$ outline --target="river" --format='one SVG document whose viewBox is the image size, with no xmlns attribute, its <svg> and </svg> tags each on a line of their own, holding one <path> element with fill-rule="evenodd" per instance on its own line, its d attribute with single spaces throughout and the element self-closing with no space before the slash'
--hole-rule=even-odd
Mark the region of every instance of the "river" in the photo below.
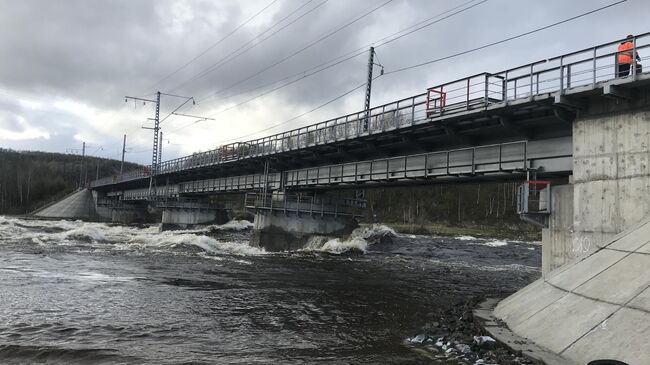
<svg viewBox="0 0 650 365">
<path fill-rule="evenodd" d="M 248 246 L 248 222 L 236 222 L 191 231 L 159 232 L 157 227 L 141 227 L 65 221 L 38 221 L 0 216 L 0 363 L 105 364 L 301 364 L 474 363 L 482 354 L 436 351 L 431 341 L 454 329 L 458 307 L 485 297 L 508 295 L 539 277 L 541 248 L 538 244 L 467 237 L 443 237 L 397 234 L 389 240 L 373 243 L 375 237 L 391 232 L 384 226 L 368 228 L 349 239 L 314 243 L 308 250 L 273 254 Z M 426 334 L 428 346 L 412 340 L 417 334 Z"/>
</svg>

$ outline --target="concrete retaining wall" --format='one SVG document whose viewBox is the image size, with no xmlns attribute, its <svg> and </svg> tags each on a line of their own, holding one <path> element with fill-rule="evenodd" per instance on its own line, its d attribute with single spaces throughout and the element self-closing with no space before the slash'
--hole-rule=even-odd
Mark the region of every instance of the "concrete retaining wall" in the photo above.
<svg viewBox="0 0 650 365">
<path fill-rule="evenodd" d="M 92 220 L 96 219 L 95 204 L 92 192 L 86 189 L 84 189 L 69 195 L 60 201 L 36 212 L 33 215 L 37 217 L 71 219 L 77 219 Z"/>
<path fill-rule="evenodd" d="M 584 256 L 553 272 L 499 303 L 494 312 L 496 317 L 506 322 L 515 333 L 567 358 L 567 363 L 587 364 L 591 360 L 610 359 L 619 360 L 631 365 L 650 365 L 650 220 L 646 220 L 631 229 L 618 235 L 604 247 Z"/>
</svg>

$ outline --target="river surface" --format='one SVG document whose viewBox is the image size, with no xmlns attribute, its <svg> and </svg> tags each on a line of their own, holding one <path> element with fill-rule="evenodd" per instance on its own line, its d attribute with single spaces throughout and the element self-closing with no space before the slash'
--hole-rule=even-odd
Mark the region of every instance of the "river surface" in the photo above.
<svg viewBox="0 0 650 365">
<path fill-rule="evenodd" d="M 448 238 L 429 236 L 397 235 L 389 242 L 370 243 L 370 237 L 389 231 L 384 227 L 369 228 L 349 239 L 316 243 L 302 252 L 270 253 L 248 246 L 247 222 L 235 222 L 211 228 L 211 236 L 200 230 L 159 233 L 157 227 L 138 227 L 63 221 L 37 221 L 0 217 L 0 363 L 105 364 L 289 364 L 320 363 L 351 364 L 424 363 L 433 362 L 408 340 L 433 321 L 444 321 L 440 313 L 471 299 L 509 294 L 539 277 L 541 247 L 536 244 L 464 237 Z M 444 364 L 463 360 L 438 360 Z"/>
</svg>

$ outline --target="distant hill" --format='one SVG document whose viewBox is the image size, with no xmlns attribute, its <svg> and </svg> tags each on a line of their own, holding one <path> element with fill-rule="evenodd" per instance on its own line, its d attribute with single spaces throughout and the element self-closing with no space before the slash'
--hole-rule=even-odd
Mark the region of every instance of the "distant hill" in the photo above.
<svg viewBox="0 0 650 365">
<path fill-rule="evenodd" d="M 109 159 L 85 156 L 83 170 L 81 155 L 29 151 L 17 151 L 0 148 L 0 214 L 22 214 L 33 210 L 76 189 L 83 180 L 94 180 L 99 166 L 99 177 L 107 176 L 119 173 L 120 161 Z M 137 168 L 139 165 L 125 162 L 124 167 L 125 171 Z"/>
</svg>

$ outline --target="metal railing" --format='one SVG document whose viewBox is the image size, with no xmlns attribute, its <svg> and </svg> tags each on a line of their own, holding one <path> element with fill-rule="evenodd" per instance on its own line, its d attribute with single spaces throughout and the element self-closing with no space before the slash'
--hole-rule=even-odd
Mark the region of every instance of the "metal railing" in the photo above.
<svg viewBox="0 0 650 365">
<path fill-rule="evenodd" d="M 502 172 L 524 171 L 528 169 L 527 141 L 517 141 L 506 143 L 489 145 L 404 156 L 387 158 L 301 169 L 287 171 L 285 177 L 285 187 L 303 187 L 319 185 L 326 185 L 397 181 L 401 180 L 434 178 L 454 176 L 471 176 L 483 174 Z"/>
<path fill-rule="evenodd" d="M 518 214 L 551 214 L 551 182 L 548 180 L 529 180 L 518 186 L 517 192 L 517 210 Z"/>
<path fill-rule="evenodd" d="M 570 90 L 582 87 L 596 88 L 598 83 L 618 78 L 616 70 L 617 47 L 621 39 L 548 59 L 494 73 L 482 73 L 429 88 L 427 92 L 397 101 L 315 124 L 253 140 L 225 145 L 213 150 L 162 162 L 153 173 L 163 174 L 216 165 L 249 158 L 264 156 L 378 134 L 423 123 L 428 123 L 454 115 L 481 110 L 504 107 L 516 101 L 531 101 L 539 96 L 548 97 L 552 92 L 563 94 Z M 141 178 L 150 176 L 143 170 L 121 176 L 101 179 L 90 183 L 92 187 Z M 633 37 L 634 53 L 650 47 L 650 32 Z M 625 81 L 634 81 L 638 76 L 636 67 L 631 67 L 631 76 Z M 650 57 L 641 57 L 642 62 Z"/>
<path fill-rule="evenodd" d="M 281 184 L 281 173 L 269 173 L 266 179 L 263 174 L 259 174 L 238 176 L 200 180 L 187 182 L 178 183 L 178 190 L 179 194 L 186 194 L 208 192 L 228 192 L 258 190 L 263 191 L 265 184 L 269 190 L 274 190 L 279 189 Z"/>
<path fill-rule="evenodd" d="M 298 188 L 316 185 L 328 185 L 424 178 L 435 178 L 449 176 L 470 176 L 481 174 L 503 172 L 524 171 L 530 167 L 526 140 L 505 143 L 486 145 L 459 149 L 379 159 L 291 170 L 280 173 L 269 173 L 267 177 L 262 174 L 248 175 L 209 179 L 178 183 L 177 194 L 248 191 L 279 190 L 283 185 L 287 188 Z"/>
<path fill-rule="evenodd" d="M 308 214 L 312 216 L 340 216 L 363 217 L 366 206 L 366 201 L 359 199 L 344 199 L 327 196 L 318 196 L 295 193 L 272 192 L 274 193 L 247 193 L 245 197 L 245 208 L 256 212 L 262 210 L 280 212 L 287 214 L 291 213 L 298 214 Z"/>
<path fill-rule="evenodd" d="M 167 186 L 163 186 L 150 189 L 148 188 L 135 189 L 125 190 L 116 194 L 122 200 L 128 201 L 145 200 L 162 200 L 171 197 L 176 197 L 179 193 L 178 189 L 178 185 L 171 185 Z"/>
<path fill-rule="evenodd" d="M 205 210 L 224 209 L 223 204 L 216 203 L 206 199 L 184 198 L 175 198 L 173 199 L 168 199 L 160 201 L 156 203 L 156 207 L 170 209 L 200 210 Z"/>
</svg>

